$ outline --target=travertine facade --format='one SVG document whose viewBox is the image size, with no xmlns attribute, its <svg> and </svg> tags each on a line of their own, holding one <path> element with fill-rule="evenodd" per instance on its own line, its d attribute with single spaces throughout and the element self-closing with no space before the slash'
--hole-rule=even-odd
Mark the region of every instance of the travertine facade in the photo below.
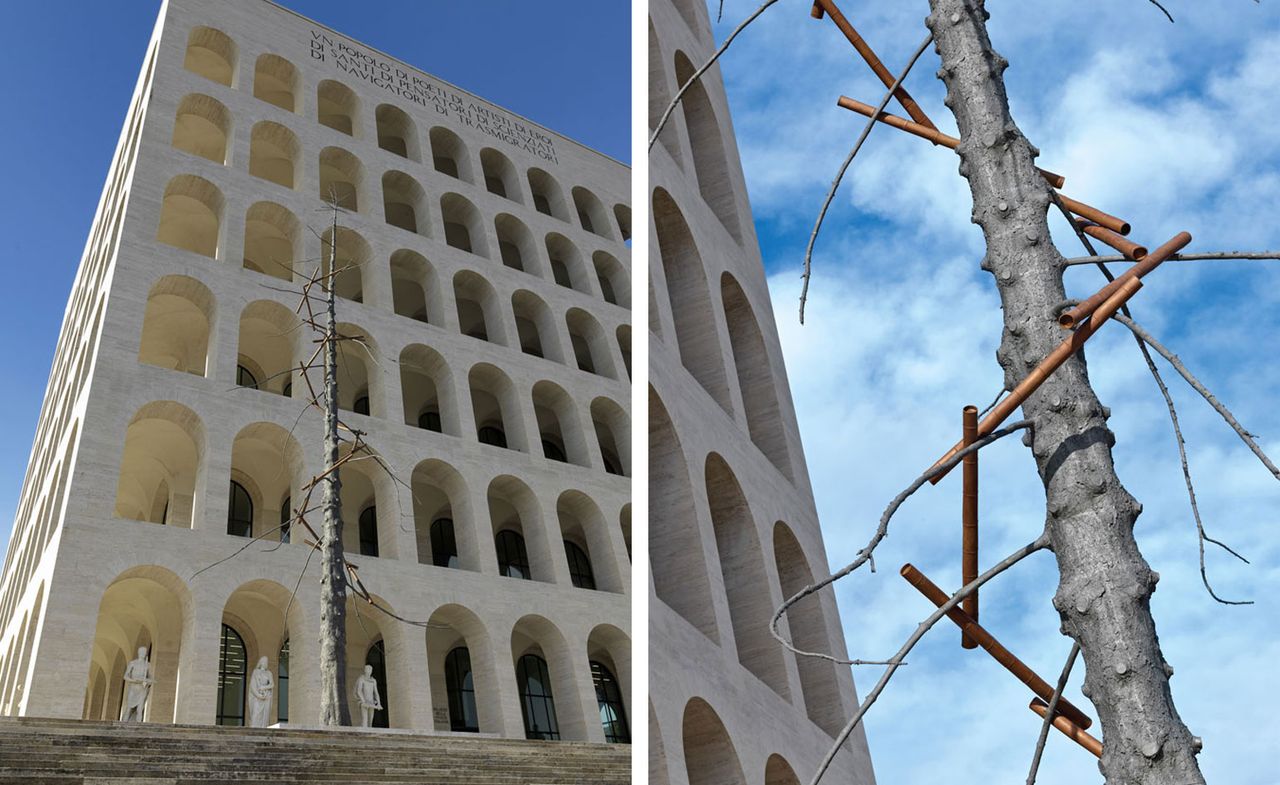
<svg viewBox="0 0 1280 785">
<path fill-rule="evenodd" d="M 807 781 L 856 705 L 850 669 L 814 659 L 797 660 L 771 637 L 767 623 L 782 600 L 827 572 L 825 555 L 724 90 L 717 65 L 690 89 L 651 151 L 649 163 L 652 215 L 650 231 L 650 558 L 653 581 L 650 604 L 650 782 L 665 785 L 783 785 Z M 650 130 L 678 88 L 715 49 L 703 0 L 651 0 L 649 27 Z M 827 591 L 794 607 L 784 628 L 799 648 L 846 656 L 834 595 Z M 868 784 L 874 780 L 865 738 L 859 727 L 827 776 L 829 782 Z"/>
<path fill-rule="evenodd" d="M 313 352 L 313 335 L 297 321 L 297 288 L 329 247 L 327 197 L 340 202 L 338 315 L 346 333 L 366 340 L 345 344 L 339 366 L 343 420 L 362 431 L 390 473 L 369 459 L 343 469 L 346 548 L 365 585 L 396 613 L 430 626 L 405 626 L 353 599 L 349 607 L 349 686 L 367 661 L 383 668 L 384 719 L 393 729 L 468 729 L 510 737 L 534 735 L 605 741 L 596 689 L 604 666 L 629 690 L 629 168 L 264 0 L 168 0 L 162 8 L 67 310 L 0 586 L 0 710 L 20 716 L 117 718 L 124 664 L 147 647 L 156 681 L 146 711 L 149 722 L 237 723 L 237 669 L 265 655 L 285 688 L 273 718 L 314 725 L 317 715 L 318 570 L 300 526 L 282 543 L 279 525 L 321 463 L 319 414 L 304 407 L 305 381 L 294 368 Z M 558 730 L 546 729 L 544 691 L 552 692 Z M 199 573 L 249 543 L 246 533 L 263 538 L 235 558 Z M 286 641 L 292 669 L 280 667 Z"/>
</svg>

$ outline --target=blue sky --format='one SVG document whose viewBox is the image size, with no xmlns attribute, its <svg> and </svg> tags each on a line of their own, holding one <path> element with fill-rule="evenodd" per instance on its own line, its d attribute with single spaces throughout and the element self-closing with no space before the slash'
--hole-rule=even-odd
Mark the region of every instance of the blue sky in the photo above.
<svg viewBox="0 0 1280 785">
<path fill-rule="evenodd" d="M 0 313 L 0 332 L 8 361 L 0 386 L 0 409 L 6 412 L 12 447 L 0 454 L 0 541 L 7 542 L 67 298 L 160 4 L 157 0 L 99 3 L 48 0 L 38 3 L 5 3 L 0 12 L 7 33 L 8 66 L 0 77 L 0 91 L 13 115 L 0 128 L 0 149 L 5 150 L 7 187 L 0 190 L 0 228 L 7 239 L 0 260 L 8 276 L 10 297 Z M 622 161 L 630 158 L 629 99 L 630 69 L 629 11 L 625 3 L 572 0 L 478 3 L 311 0 L 288 0 L 286 6 Z"/>
<path fill-rule="evenodd" d="M 985 406 L 1002 384 L 994 356 L 1001 325 L 993 281 L 980 268 L 981 232 L 969 222 L 970 196 L 952 153 L 884 127 L 875 131 L 846 178 L 819 242 L 806 327 L 797 325 L 798 265 L 825 188 L 865 122 L 834 105 L 841 93 L 875 104 L 884 90 L 832 24 L 809 19 L 807 0 L 781 0 L 733 44 L 723 69 L 831 564 L 843 567 L 867 541 L 885 504 L 959 437 L 960 409 L 966 402 Z M 1178 21 L 1172 26 L 1145 0 L 1078 2 L 989 0 L 993 42 L 1012 64 L 1006 74 L 1015 120 L 1042 152 L 1040 164 L 1067 176 L 1065 192 L 1132 221 L 1135 237 L 1152 248 L 1182 229 L 1193 233 L 1193 250 L 1280 249 L 1275 209 L 1280 194 L 1280 10 L 1274 2 L 1165 0 Z M 1261 698 L 1279 689 L 1276 587 L 1280 574 L 1280 541 L 1274 536 L 1280 486 L 1177 375 L 1164 369 L 1179 408 L 1205 525 L 1252 558 L 1250 567 L 1210 550 L 1209 573 L 1223 596 L 1258 600 L 1254 607 L 1228 608 L 1214 604 L 1199 583 L 1194 531 L 1166 410 L 1130 336 L 1112 324 L 1088 348 L 1091 379 L 1112 414 L 1119 477 L 1145 507 L 1136 532 L 1146 559 L 1163 576 L 1152 602 L 1177 706 L 1192 732 L 1205 738 L 1202 766 L 1211 783 L 1277 785 L 1274 749 L 1280 721 Z M 880 783 L 1024 781 L 1039 727 L 1026 690 L 982 653 L 962 651 L 954 628 L 938 628 L 917 649 L 866 721 Z M 1272 359 L 1280 348 L 1280 262 L 1167 263 L 1131 303 L 1135 316 L 1175 351 L 1226 402 L 1272 455 L 1280 454 L 1279 372 Z M 946 588 L 959 584 L 959 473 L 904 505 L 879 552 L 879 573 L 856 573 L 837 587 L 851 657 L 887 658 L 932 608 L 895 574 L 909 560 Z M 1053 682 L 1069 649 L 1050 601 L 1057 584 L 1053 556 L 1045 552 L 983 589 L 982 619 L 1007 646 Z M 1026 448 L 1013 438 L 983 453 L 982 544 L 985 567 L 1034 538 L 1043 527 L 1043 492 Z M 925 36 L 926 0 L 880 3 L 844 0 L 843 8 L 895 73 Z M 1092 757 L 1055 734 L 1038 780 L 1045 785 L 1102 781 Z M 942 130 L 955 134 L 930 48 L 906 85 Z M 1083 297 L 1102 284 L 1099 272 L 1082 266 L 1067 273 L 1068 292 Z M 719 40 L 758 3 L 754 0 L 727 0 Z M 1067 256 L 1081 255 L 1075 239 L 1058 220 L 1054 238 Z M 868 667 L 854 674 L 861 691 L 869 690 L 880 670 Z M 1067 696 L 1091 709 L 1078 690 L 1084 668 L 1078 664 Z"/>
</svg>

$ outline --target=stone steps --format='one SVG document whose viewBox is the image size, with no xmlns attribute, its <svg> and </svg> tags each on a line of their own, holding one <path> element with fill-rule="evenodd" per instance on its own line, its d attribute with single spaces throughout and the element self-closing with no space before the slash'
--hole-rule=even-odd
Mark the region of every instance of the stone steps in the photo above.
<svg viewBox="0 0 1280 785">
<path fill-rule="evenodd" d="M 23 718 L 0 718 L 0 782 L 42 785 L 242 785 L 246 783 L 407 783 L 422 785 L 619 785 L 630 782 L 630 746 L 577 742 L 551 742 L 425 734 L 393 734 L 305 729 L 252 729 Z"/>
</svg>

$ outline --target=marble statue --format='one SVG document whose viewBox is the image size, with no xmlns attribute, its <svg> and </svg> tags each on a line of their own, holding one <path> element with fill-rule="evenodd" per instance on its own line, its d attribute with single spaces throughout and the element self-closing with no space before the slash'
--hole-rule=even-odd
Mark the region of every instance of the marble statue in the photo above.
<svg viewBox="0 0 1280 785">
<path fill-rule="evenodd" d="M 137 658 L 129 663 L 124 673 L 125 693 L 121 711 L 121 720 L 142 722 L 144 718 L 146 703 L 153 680 L 150 676 L 146 647 L 140 647 L 137 652 Z"/>
<path fill-rule="evenodd" d="M 358 678 L 355 685 L 355 696 L 361 711 L 361 727 L 371 727 L 374 711 L 383 709 L 376 681 L 372 675 L 372 666 L 367 664 L 364 667 L 363 675 Z"/>
<path fill-rule="evenodd" d="M 249 727 L 267 727 L 270 722 L 270 715 L 274 690 L 274 678 L 267 666 L 267 657 L 263 656 L 259 660 L 249 680 L 248 723 Z"/>
</svg>

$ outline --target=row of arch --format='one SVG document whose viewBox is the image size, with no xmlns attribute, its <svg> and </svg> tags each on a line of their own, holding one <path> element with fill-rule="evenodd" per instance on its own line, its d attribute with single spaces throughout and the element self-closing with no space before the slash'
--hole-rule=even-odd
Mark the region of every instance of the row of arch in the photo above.
<svg viewBox="0 0 1280 785">
<path fill-rule="evenodd" d="M 764 544 L 745 494 L 731 466 L 720 453 L 707 453 L 700 470 L 716 553 L 705 553 L 699 522 L 698 501 L 683 447 L 664 403 L 651 386 L 649 399 L 650 561 L 656 596 L 712 641 L 735 652 L 740 663 L 782 698 L 795 702 L 789 686 L 788 661 L 795 661 L 805 708 L 810 719 L 829 734 L 836 735 L 845 721 L 834 663 L 807 657 L 794 658 L 770 635 L 768 610 L 813 582 L 814 572 L 795 534 L 783 520 L 766 528 L 771 540 Z M 789 611 L 783 627 L 797 647 L 810 651 L 831 651 L 828 621 L 817 595 L 803 599 Z M 722 584 L 731 629 L 721 629 L 716 619 L 716 589 Z M 708 564 L 719 563 L 721 581 L 711 581 Z M 771 554 L 777 581 L 770 581 L 767 563 Z"/>
<path fill-rule="evenodd" d="M 653 197 L 653 218 L 663 278 L 675 334 L 668 343 L 677 349 L 682 365 L 731 418 L 734 407 L 716 316 L 717 309 L 723 318 L 744 415 L 751 440 L 788 480 L 795 482 L 790 452 L 776 388 L 776 378 L 758 318 L 743 288 L 729 271 L 721 273 L 718 303 L 713 298 L 705 267 L 689 226 L 676 202 L 666 190 L 657 188 Z M 660 339 L 664 339 L 660 312 L 651 304 L 650 328 Z"/>
<path fill-rule="evenodd" d="M 593 272 L 605 302 L 629 309 L 630 283 L 626 269 L 616 258 L 604 251 L 594 251 L 589 264 L 571 240 L 558 232 L 548 232 L 540 244 L 525 223 L 509 212 L 494 217 L 492 235 L 476 207 L 458 193 L 445 193 L 438 202 L 442 224 L 437 229 L 446 245 L 485 258 L 496 257 L 504 266 L 549 280 L 563 287 L 592 295 L 589 277 Z M 226 257 L 232 251 L 223 249 L 224 198 L 216 185 L 193 174 L 172 177 L 165 189 L 156 237 L 159 242 L 212 258 Z M 303 225 L 289 209 L 275 202 L 263 201 L 252 204 L 245 213 L 243 267 L 283 280 L 297 281 L 310 272 L 299 265 Z M 429 208 L 424 190 L 403 172 L 387 171 L 382 179 L 386 223 L 425 236 L 431 236 Z M 362 177 L 358 160 L 339 148 L 327 148 L 321 154 L 320 195 L 352 209 L 360 198 Z M 352 269 L 340 286 L 341 296 L 362 302 L 361 267 L 369 257 L 368 244 L 357 230 L 339 227 L 338 257 Z M 324 258 L 327 263 L 331 229 L 327 231 Z M 497 250 L 489 248 L 492 237 Z"/>
<path fill-rule="evenodd" d="M 507 473 L 492 478 L 483 489 L 473 487 L 462 473 L 444 460 L 421 460 L 397 483 L 379 462 L 354 460 L 341 467 L 344 548 L 350 553 L 551 583 L 564 581 L 580 588 L 625 593 L 627 572 L 615 555 L 615 525 L 628 555 L 631 549 L 629 504 L 611 524 L 595 500 L 581 490 L 563 491 L 552 508 L 544 505 L 525 482 Z M 113 513 L 120 518 L 183 528 L 219 527 L 219 495 L 226 492 L 226 534 L 291 542 L 291 530 L 304 497 L 303 484 L 314 474 L 296 438 L 279 425 L 261 422 L 244 426 L 233 439 L 226 478 L 220 481 L 207 470 L 209 447 L 200 417 L 180 404 L 164 401 L 146 405 L 135 415 L 126 430 Z M 408 536 L 401 536 L 402 510 L 413 516 Z"/>
<path fill-rule="evenodd" d="M 403 348 L 398 357 L 400 403 L 405 425 L 458 437 L 471 430 L 478 441 L 585 467 L 593 466 L 591 431 L 603 470 L 610 474 L 629 475 L 629 419 L 622 405 L 599 395 L 589 403 L 590 427 L 584 426 L 577 402 L 563 387 L 547 379 L 533 383 L 526 400 L 506 372 L 489 362 L 474 362 L 467 371 L 465 385 L 438 350 L 417 342 Z M 183 276 L 165 276 L 153 288 L 144 311 L 138 357 L 142 363 L 196 375 L 208 375 L 210 338 L 215 318 L 212 293 L 196 280 Z M 252 301 L 241 312 L 238 329 L 236 382 L 239 386 L 288 397 L 302 398 L 321 383 L 315 375 L 308 385 L 298 368 L 309 352 L 297 315 L 277 302 Z M 339 323 L 340 334 L 357 340 L 341 342 L 338 348 L 339 409 L 389 420 L 396 417 L 395 393 L 379 367 L 384 364 L 376 341 L 359 326 Z M 523 351 L 563 362 L 563 348 L 549 310 L 530 292 L 517 292 L 511 303 Z M 613 377 L 615 371 L 603 331 L 591 317 L 578 309 L 568 311 L 565 322 L 579 369 Z M 482 338 L 497 320 L 491 291 L 486 306 L 472 300 L 459 298 L 459 314 L 467 334 Z M 470 424 L 463 402 L 469 400 Z"/>
<path fill-rule="evenodd" d="M 687 702 L 681 717 L 681 741 L 688 785 L 746 785 L 747 781 L 739 755 L 731 737 L 715 709 L 704 698 L 694 697 Z M 664 741 L 651 703 L 649 717 L 650 761 L 648 782 L 652 785 L 670 785 Z M 766 758 L 763 785 L 801 785 L 791 763 L 781 754 L 773 753 Z"/>
<path fill-rule="evenodd" d="M 12 715 L 17 713 L 30 688 L 30 674 L 34 666 L 32 659 L 37 633 L 44 612 L 45 596 L 45 585 L 42 581 L 36 589 L 33 604 L 23 616 L 21 624 L 16 627 L 0 661 L 0 715 Z"/>
<path fill-rule="evenodd" d="M 630 742 L 627 703 L 631 646 L 626 634 L 610 624 L 596 625 L 583 641 L 571 643 L 553 621 L 535 613 L 521 617 L 504 634 L 466 605 L 447 603 L 431 611 L 424 634 L 372 612 L 349 597 L 347 613 L 347 683 L 352 686 L 366 664 L 372 669 L 385 708 L 373 717 L 376 727 L 413 728 L 429 721 L 432 730 L 524 736 L 528 738 L 586 740 L 593 737 L 587 723 L 598 721 L 606 742 Z M 129 569 L 108 586 L 100 602 L 85 688 L 83 717 L 93 719 L 119 718 L 125 665 L 145 648 L 155 680 L 145 721 L 172 722 L 183 716 L 221 725 L 245 725 L 245 681 L 261 657 L 276 678 L 275 705 L 269 708 L 268 720 L 306 724 L 317 704 L 315 623 L 299 602 L 289 603 L 291 592 L 274 580 L 254 579 L 235 588 L 223 606 L 216 637 L 208 630 L 193 630 L 191 589 L 166 568 L 151 565 Z M 202 680 L 193 673 L 216 668 L 217 688 L 214 705 L 182 709 L 184 684 Z M 581 696 L 595 693 L 598 716 L 585 713 Z M 379 596 L 379 605 L 395 613 L 393 606 Z M 512 722 L 516 704 L 522 728 Z M 437 709 L 427 715 L 423 702 Z"/>
<path fill-rule="evenodd" d="M 414 121 L 403 109 L 381 102 L 374 111 L 374 135 L 379 148 L 414 162 L 429 162 L 435 171 L 475 185 L 479 179 L 486 191 L 518 203 L 524 203 L 523 190 L 516 177 L 516 169 L 508 158 L 493 148 L 484 148 L 479 156 L 480 172 L 477 179 L 467 146 L 455 132 L 441 126 L 433 126 L 423 140 Z M 623 204 L 614 205 L 612 219 L 598 197 L 583 186 L 573 186 L 568 201 L 560 184 L 545 170 L 535 167 L 527 172 L 530 201 L 536 211 L 569 222 L 571 208 L 583 230 L 613 240 L 615 221 L 622 241 L 630 240 L 630 210 Z M 182 101 L 175 126 L 175 147 L 179 128 L 186 126 L 195 130 L 200 140 L 190 151 L 224 164 L 232 117 L 224 105 L 207 95 L 192 95 Z M 225 86 L 234 87 L 238 57 L 236 43 L 221 30 L 198 26 L 190 32 L 184 65 L 186 69 Z M 255 60 L 253 94 L 259 99 L 293 114 L 301 111 L 302 93 L 300 72 L 290 61 L 276 54 L 264 53 Z M 349 86 L 328 78 L 317 83 L 315 98 L 316 122 L 356 139 L 365 136 L 359 97 Z M 297 153 L 297 138 L 282 125 L 271 123 L 280 151 Z"/>
<path fill-rule="evenodd" d="M 694 177 L 703 200 L 731 237 L 741 246 L 744 242 L 744 226 L 740 216 L 739 194 L 731 170 L 724 139 L 725 133 L 703 79 L 689 85 L 677 109 L 657 138 L 679 168 L 685 168 L 685 155 L 681 146 L 679 130 L 682 126 L 688 139 Z M 655 129 L 673 94 L 690 82 L 696 70 L 691 60 L 683 51 L 677 50 L 672 57 L 675 85 L 669 85 L 667 73 L 663 65 L 666 61 L 652 18 L 649 22 L 649 129 Z"/>
</svg>

